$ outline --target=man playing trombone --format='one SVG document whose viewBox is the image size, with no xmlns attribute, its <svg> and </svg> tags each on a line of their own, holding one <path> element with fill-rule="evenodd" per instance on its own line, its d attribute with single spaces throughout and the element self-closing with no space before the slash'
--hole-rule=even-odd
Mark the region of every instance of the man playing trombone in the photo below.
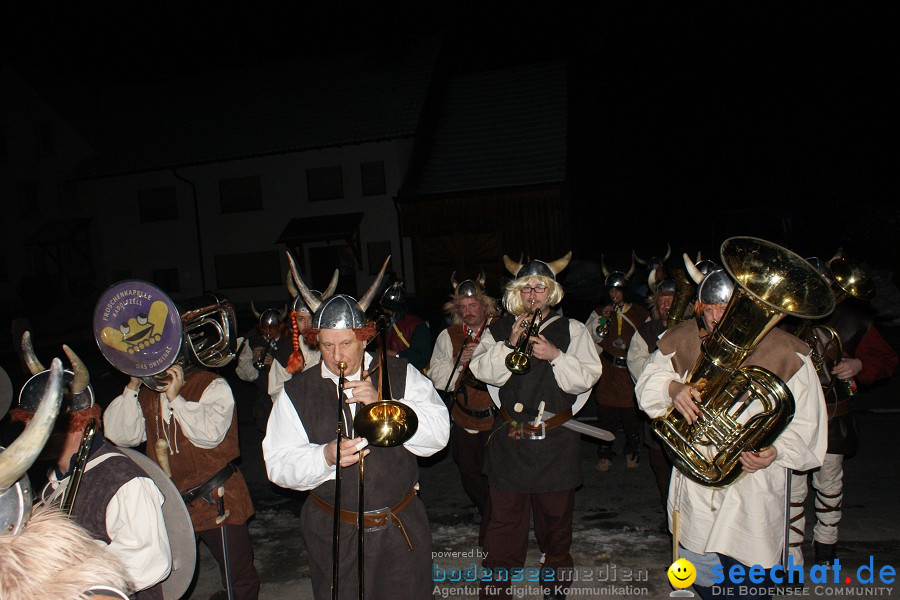
<svg viewBox="0 0 900 600">
<path fill-rule="evenodd" d="M 366 322 L 365 310 L 371 303 L 385 268 L 360 301 L 341 294 L 322 301 L 312 295 L 297 275 L 295 281 L 314 313 L 312 327 L 305 335 L 319 343 L 322 357 L 319 366 L 300 372 L 287 382 L 273 408 L 262 448 L 270 481 L 285 488 L 312 491 L 300 514 L 307 549 L 314 596 L 317 600 L 357 598 L 360 584 L 364 584 L 367 597 L 377 599 L 432 597 L 431 562 L 431 535 L 425 508 L 416 495 L 418 475 L 417 456 L 430 456 L 445 446 L 449 436 L 449 417 L 446 408 L 431 383 L 404 359 L 390 359 L 387 368 L 365 351 L 365 345 L 374 335 L 374 326 Z M 419 422 L 416 432 L 403 443 L 390 447 L 365 446 L 368 442 L 354 431 L 352 418 L 379 398 L 372 380 L 388 376 L 395 395 L 401 397 L 400 403 L 414 411 Z M 358 527 L 358 499 L 367 480 L 362 531 Z M 365 456 L 365 473 L 360 483 L 359 468 L 347 469 L 359 463 Z M 340 449 L 336 442 L 336 422 L 342 427 Z M 347 398 L 337 410 L 339 388 Z M 366 544 L 362 558 L 358 554 L 358 544 Z M 362 581 L 357 576 L 364 570 Z"/>
<path fill-rule="evenodd" d="M 563 291 L 555 276 L 569 263 L 570 254 L 551 263 L 535 260 L 522 265 L 504 256 L 506 267 L 516 278 L 506 286 L 503 302 L 510 314 L 489 326 L 483 335 L 470 364 L 473 373 L 478 379 L 498 388 L 498 413 L 507 426 L 495 434 L 488 445 L 485 469 L 488 478 L 492 511 L 484 541 L 484 567 L 492 570 L 493 582 L 483 585 L 483 597 L 494 597 L 511 593 L 510 571 L 524 567 L 528 546 L 528 533 L 533 511 L 537 543 L 545 556 L 541 576 L 552 591 L 551 598 L 563 598 L 565 592 L 556 587 L 564 570 L 575 566 L 570 552 L 575 489 L 582 483 L 579 434 L 561 426 L 580 408 L 575 397 L 590 390 L 600 376 L 602 367 L 593 341 L 582 323 L 561 317 L 550 308 L 561 302 Z M 544 409 L 557 415 L 545 421 L 542 414 Z"/>
</svg>

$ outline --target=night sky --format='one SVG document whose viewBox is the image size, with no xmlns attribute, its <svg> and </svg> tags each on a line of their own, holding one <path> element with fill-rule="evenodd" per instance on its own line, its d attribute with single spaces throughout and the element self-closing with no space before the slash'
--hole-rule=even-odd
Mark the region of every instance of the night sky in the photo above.
<svg viewBox="0 0 900 600">
<path fill-rule="evenodd" d="M 900 258 L 896 236 L 898 226 L 896 128 L 897 12 L 889 8 L 823 8 L 818 4 L 769 4 L 723 8 L 716 4 L 640 6 L 618 3 L 580 11 L 527 11 L 512 2 L 490 8 L 478 5 L 329 7 L 300 3 L 229 4 L 156 2 L 147 4 L 96 2 L 80 6 L 43 2 L 7 6 L 2 25 L 2 56 L 43 72 L 59 72 L 96 82 L 162 79 L 207 70 L 249 65 L 288 56 L 326 54 L 357 46 L 399 46 L 416 35 L 444 33 L 446 72 L 469 72 L 565 58 L 570 64 L 570 190 L 578 219 L 573 219 L 576 252 L 583 257 L 627 255 L 633 245 L 642 254 L 658 253 L 668 241 L 677 247 L 715 250 L 726 236 L 741 233 L 763 236 L 809 254 L 826 254 L 841 243 L 854 255 L 896 267 Z"/>
</svg>

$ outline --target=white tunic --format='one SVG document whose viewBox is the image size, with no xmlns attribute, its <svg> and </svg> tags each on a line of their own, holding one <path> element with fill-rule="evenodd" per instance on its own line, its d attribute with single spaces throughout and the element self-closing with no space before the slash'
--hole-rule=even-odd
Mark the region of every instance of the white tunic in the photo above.
<svg viewBox="0 0 900 600">
<path fill-rule="evenodd" d="M 565 393 L 577 395 L 591 389 L 601 376 L 602 368 L 596 346 L 584 325 L 576 320 L 568 320 L 570 340 L 568 348 L 551 361 L 553 375 L 558 386 Z M 501 340 L 495 340 L 489 329 L 486 329 L 470 363 L 470 369 L 479 380 L 491 385 L 499 387 L 505 384 L 512 375 L 505 363 L 506 356 L 513 351 Z M 541 324 L 541 330 L 550 323 L 549 319 Z"/>
<path fill-rule="evenodd" d="M 221 443 L 230 427 L 235 404 L 231 390 L 225 379 L 220 377 L 212 381 L 203 392 L 198 402 L 189 402 L 179 395 L 170 403 L 165 393 L 158 393 L 161 409 L 161 414 L 166 424 L 171 424 L 173 418 L 185 437 L 196 447 L 206 449 L 213 449 Z M 120 446 L 134 447 L 146 440 L 146 430 L 143 412 L 137 399 L 139 393 L 126 387 L 122 394 L 113 400 L 104 413 L 104 432 L 107 439 Z"/>
<path fill-rule="evenodd" d="M 128 579 L 136 591 L 148 588 L 167 578 L 171 570 L 172 557 L 167 533 L 161 507 L 165 499 L 155 483 L 148 477 L 137 477 L 123 484 L 111 499 L 106 510 L 105 523 L 110 542 L 107 546 L 102 540 L 95 540 L 98 545 L 103 546 L 121 562 L 127 571 Z M 58 500 L 64 492 L 69 482 L 69 476 L 57 481 L 55 469 L 51 469 L 50 480 L 42 494 L 43 501 L 48 505 Z M 104 454 L 89 461 L 85 468 L 85 473 L 106 460 L 123 460 L 119 454 Z"/>
<path fill-rule="evenodd" d="M 821 466 L 827 447 L 827 416 L 821 388 L 815 369 L 808 357 L 798 354 L 804 364 L 787 383 L 796 403 L 795 417 L 773 444 L 777 452 L 776 460 L 765 469 L 741 475 L 732 485 L 719 489 L 702 486 L 673 469 L 668 498 L 670 529 L 674 511 L 681 511 L 681 545 L 690 551 L 700 554 L 715 552 L 729 556 L 747 565 L 760 565 L 767 568 L 779 563 L 784 537 L 784 499 L 785 469 L 806 470 Z M 657 351 L 652 354 L 637 383 L 636 391 L 640 407 L 652 418 L 664 415 L 673 401 L 668 394 L 669 383 L 673 380 L 683 381 L 685 376 L 675 373 L 670 355 Z M 746 412 L 753 413 L 753 407 Z"/>
<path fill-rule="evenodd" d="M 290 397 L 282 390 L 275 402 L 268 422 L 266 435 L 262 444 L 267 473 L 270 481 L 282 487 L 303 491 L 314 489 L 326 481 L 335 479 L 335 466 L 328 466 L 324 456 L 325 444 L 311 443 Z M 411 365 L 407 365 L 405 397 L 399 400 L 413 409 L 418 417 L 418 430 L 403 446 L 415 456 L 430 456 L 445 447 L 449 438 L 450 421 L 447 409 L 429 380 Z M 323 363 L 319 363 L 321 378 L 338 382 L 338 376 L 330 372 Z M 359 381 L 360 371 L 345 377 L 349 381 Z M 367 352 L 364 365 L 368 368 L 372 358 Z M 351 414 L 355 416 L 357 404 L 349 404 Z M 352 390 L 346 390 L 347 396 L 352 397 Z"/>
</svg>

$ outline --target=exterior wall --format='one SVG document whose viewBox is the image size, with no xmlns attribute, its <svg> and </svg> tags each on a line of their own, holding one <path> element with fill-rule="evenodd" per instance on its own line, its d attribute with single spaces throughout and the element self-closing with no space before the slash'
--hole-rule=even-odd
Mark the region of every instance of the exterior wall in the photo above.
<svg viewBox="0 0 900 600">
<path fill-rule="evenodd" d="M 49 221 L 88 215 L 87 209 L 64 197 L 64 178 L 72 172 L 81 161 L 93 155 L 93 150 L 63 119 L 53 108 L 49 105 L 9 65 L 0 65 L 0 127 L 5 148 L 0 153 L 0 201 L 5 210 L 2 222 L 3 233 L 0 245 L 0 314 L 13 317 L 25 311 L 24 301 L 19 293 L 19 287 L 26 283 L 25 278 L 35 274 L 47 274 L 47 287 L 54 288 L 57 281 L 84 273 L 90 266 L 86 260 L 63 248 L 57 260 L 47 260 L 37 248 L 24 244 Z M 42 151 L 39 142 L 40 123 L 50 122 L 53 141 L 53 151 Z M 36 184 L 37 202 L 23 205 L 22 187 L 27 183 Z M 9 332 L 8 326 L 4 325 L 3 332 Z"/>
<path fill-rule="evenodd" d="M 81 192 L 96 199 L 97 208 L 94 229 L 97 240 L 95 262 L 101 281 L 108 286 L 115 274 L 127 271 L 130 277 L 152 281 L 154 269 L 179 268 L 180 292 L 172 295 L 177 299 L 199 295 L 206 288 L 223 292 L 235 303 L 268 300 L 281 301 L 288 296 L 283 284 L 230 289 L 217 287 L 215 256 L 276 249 L 281 256 L 282 273 L 286 272 L 285 245 L 275 241 L 292 218 L 359 212 L 365 213 L 360 228 L 361 264 L 357 264 L 357 286 L 364 291 L 370 280 L 366 242 L 390 241 L 394 270 L 400 271 L 400 239 L 397 215 L 393 202 L 408 163 L 410 140 L 396 140 L 253 158 L 146 173 L 118 176 L 80 182 Z M 262 209 L 222 214 L 218 184 L 220 179 L 256 175 L 260 177 Z M 177 188 L 178 220 L 140 223 L 138 192 L 142 189 L 173 185 Z M 306 169 L 337 165 L 342 167 L 343 199 L 309 202 Z M 360 163 L 384 161 L 386 194 L 363 197 Z M 309 273 L 309 248 L 327 245 L 327 242 L 306 244 L 302 268 Z M 412 281 L 412 259 L 406 259 L 406 280 Z M 323 287 L 328 283 L 315 281 L 312 286 Z M 341 289 L 349 294 L 358 291 Z M 202 263 L 199 257 L 202 244 Z"/>
</svg>

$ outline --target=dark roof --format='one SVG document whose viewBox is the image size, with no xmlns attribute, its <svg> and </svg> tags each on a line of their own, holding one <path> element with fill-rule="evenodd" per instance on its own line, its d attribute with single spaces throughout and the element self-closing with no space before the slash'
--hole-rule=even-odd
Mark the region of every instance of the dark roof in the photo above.
<svg viewBox="0 0 900 600">
<path fill-rule="evenodd" d="M 440 50 L 440 40 L 432 39 L 413 43 L 401 51 L 359 50 L 339 55 L 298 58 L 265 65 L 184 77 L 163 82 L 124 85 L 105 90 L 100 96 L 101 144 L 98 158 L 82 163 L 75 175 L 76 179 L 150 170 L 318 148 L 408 137 L 414 135 Z"/>
<path fill-rule="evenodd" d="M 450 81 L 439 110 L 434 137 L 414 184 L 413 195 L 418 196 L 472 190 L 504 188 L 565 182 L 566 175 L 567 141 L 567 68 L 565 62 L 557 61 L 503 70 L 458 76 Z"/>
<path fill-rule="evenodd" d="M 300 244 L 313 241 L 329 241 L 339 239 L 350 239 L 357 235 L 364 212 L 308 217 L 299 217 L 290 220 L 275 243 Z"/>
</svg>

